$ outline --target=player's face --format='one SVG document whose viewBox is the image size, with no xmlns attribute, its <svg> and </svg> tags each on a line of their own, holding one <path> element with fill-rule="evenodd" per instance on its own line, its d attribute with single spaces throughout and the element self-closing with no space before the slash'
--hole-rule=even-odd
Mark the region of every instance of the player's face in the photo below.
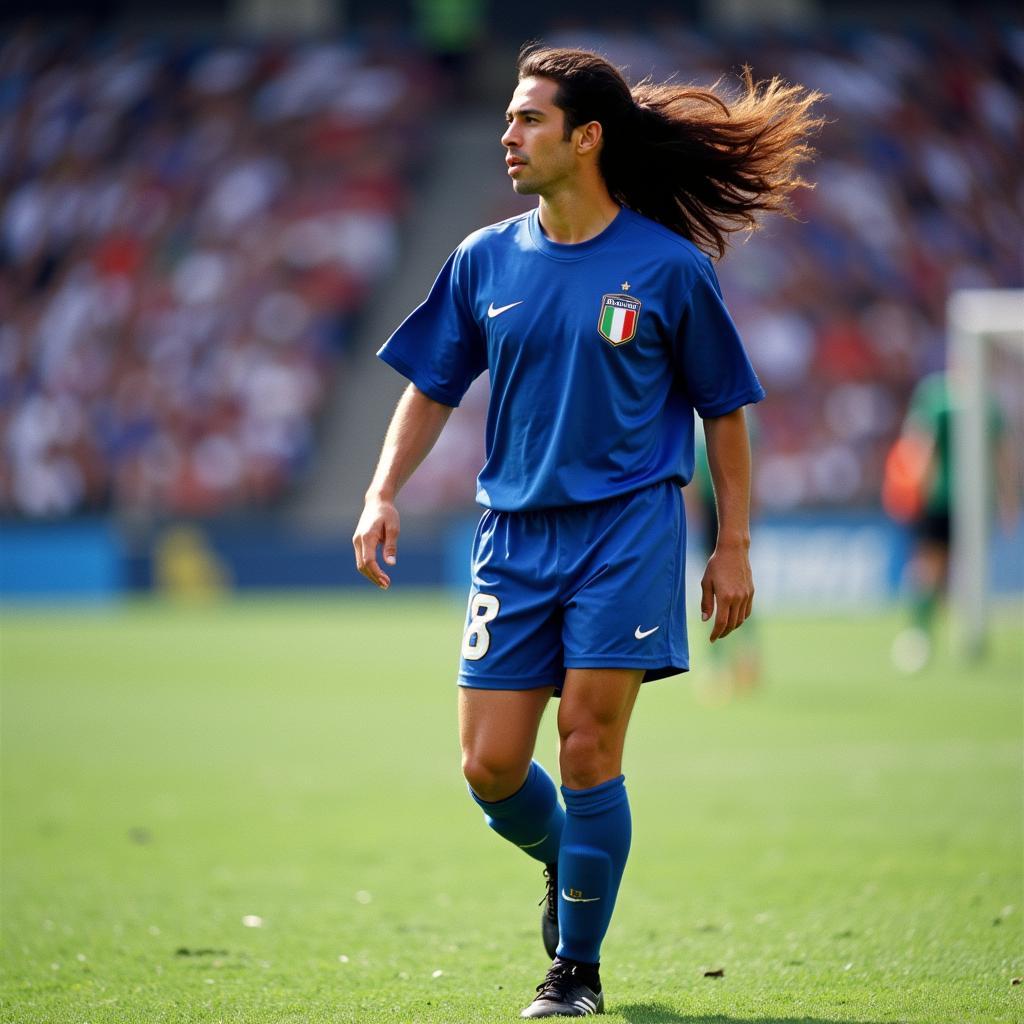
<svg viewBox="0 0 1024 1024">
<path fill-rule="evenodd" d="M 554 102 L 558 87 L 556 83 L 547 78 L 529 77 L 519 82 L 506 113 L 507 128 L 500 141 L 506 149 L 506 165 L 515 191 L 520 194 L 548 194 L 576 174 L 577 164 L 573 139 L 564 139 L 564 113 Z"/>
</svg>

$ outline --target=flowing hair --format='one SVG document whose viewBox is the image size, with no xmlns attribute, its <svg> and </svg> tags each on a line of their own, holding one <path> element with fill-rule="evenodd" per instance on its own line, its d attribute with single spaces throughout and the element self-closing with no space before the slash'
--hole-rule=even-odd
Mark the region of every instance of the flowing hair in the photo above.
<svg viewBox="0 0 1024 1024">
<path fill-rule="evenodd" d="M 778 212 L 793 216 L 787 197 L 796 189 L 814 187 L 798 175 L 798 165 L 815 154 L 807 140 L 825 121 L 810 110 L 823 94 L 778 79 L 755 83 L 749 67 L 744 67 L 737 96 L 724 91 L 720 80 L 710 87 L 643 81 L 630 88 L 620 71 L 602 57 L 589 51 L 564 48 L 536 48 L 529 44 L 519 53 L 518 78 L 544 77 L 558 85 L 554 103 L 564 112 L 566 140 L 574 128 L 592 121 L 601 122 L 604 137 L 598 165 L 612 199 L 676 232 L 718 259 L 725 253 L 731 232 L 757 230 L 759 213 Z"/>
</svg>

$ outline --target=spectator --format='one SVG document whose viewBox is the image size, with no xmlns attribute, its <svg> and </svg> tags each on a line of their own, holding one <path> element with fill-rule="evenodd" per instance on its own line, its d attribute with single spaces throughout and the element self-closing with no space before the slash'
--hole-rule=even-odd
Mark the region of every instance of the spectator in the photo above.
<svg viewBox="0 0 1024 1024">
<path fill-rule="evenodd" d="M 391 268 L 415 137 L 408 129 L 431 96 L 431 77 L 415 57 L 367 56 L 342 44 L 238 45 L 87 40 L 66 44 L 58 36 L 21 33 L 0 47 L 0 102 L 11 116 L 0 117 L 0 431 L 4 468 L 0 476 L 0 511 L 54 517 L 95 509 L 206 514 L 273 502 L 300 477 L 310 460 L 316 417 L 339 365 L 349 326 L 375 281 Z"/>
</svg>

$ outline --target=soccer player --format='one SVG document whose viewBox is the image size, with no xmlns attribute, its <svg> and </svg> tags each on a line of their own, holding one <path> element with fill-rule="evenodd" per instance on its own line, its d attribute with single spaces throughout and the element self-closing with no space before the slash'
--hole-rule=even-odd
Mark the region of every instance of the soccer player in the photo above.
<svg viewBox="0 0 1024 1024">
<path fill-rule="evenodd" d="M 523 51 L 501 141 L 514 191 L 540 197 L 535 210 L 472 233 L 447 260 L 426 299 L 384 344 L 379 356 L 411 381 L 393 417 L 353 540 L 358 570 L 385 590 L 396 561 L 399 530 L 396 494 L 432 446 L 476 375 L 489 371 L 491 393 L 477 499 L 484 508 L 472 550 L 472 581 L 458 677 L 463 770 L 473 797 L 493 831 L 545 866 L 548 890 L 541 931 L 553 964 L 522 1017 L 582 1016 L 603 1012 L 599 959 L 630 845 L 631 820 L 621 762 L 627 726 L 641 683 L 688 670 L 683 587 L 685 528 L 681 490 L 693 471 L 694 410 L 704 419 L 719 519 L 717 542 L 702 581 L 701 610 L 714 642 L 739 627 L 750 613 L 753 588 L 748 558 L 749 450 L 742 406 L 764 397 L 726 309 L 709 254 L 723 255 L 729 232 L 754 226 L 759 211 L 785 209 L 786 195 L 804 183 L 795 168 L 809 153 L 805 136 L 819 124 L 809 111 L 818 94 L 775 80 L 757 87 L 747 70 L 739 96 L 674 84 L 641 83 L 631 89 L 615 66 L 587 51 L 543 48 Z M 541 715 L 557 695 L 561 792 L 532 756 Z"/>
<path fill-rule="evenodd" d="M 913 391 L 895 452 L 901 455 L 905 481 L 894 479 L 902 464 L 889 458 L 883 495 L 891 514 L 909 523 L 913 533 L 913 551 L 908 567 L 910 625 L 897 635 L 890 650 L 893 663 L 902 672 L 917 673 L 927 666 L 933 654 L 936 615 L 948 581 L 951 540 L 951 512 L 953 488 L 953 424 L 955 412 L 954 386 L 947 372 L 939 371 L 925 376 Z M 1016 464 L 1011 436 L 1005 429 L 1004 414 L 993 396 L 988 396 L 986 431 L 994 491 L 1006 530 L 1011 530 L 1017 518 Z M 901 481 L 908 492 L 898 508 L 900 495 L 891 492 Z"/>
</svg>

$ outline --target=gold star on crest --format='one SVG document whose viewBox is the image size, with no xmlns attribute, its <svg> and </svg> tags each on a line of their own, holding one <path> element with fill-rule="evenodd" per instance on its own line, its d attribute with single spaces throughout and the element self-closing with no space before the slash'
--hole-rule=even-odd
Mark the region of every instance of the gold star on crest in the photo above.
<svg viewBox="0 0 1024 1024">
<path fill-rule="evenodd" d="M 628 292 L 631 286 L 628 281 L 624 281 L 620 287 L 623 292 Z"/>
</svg>

